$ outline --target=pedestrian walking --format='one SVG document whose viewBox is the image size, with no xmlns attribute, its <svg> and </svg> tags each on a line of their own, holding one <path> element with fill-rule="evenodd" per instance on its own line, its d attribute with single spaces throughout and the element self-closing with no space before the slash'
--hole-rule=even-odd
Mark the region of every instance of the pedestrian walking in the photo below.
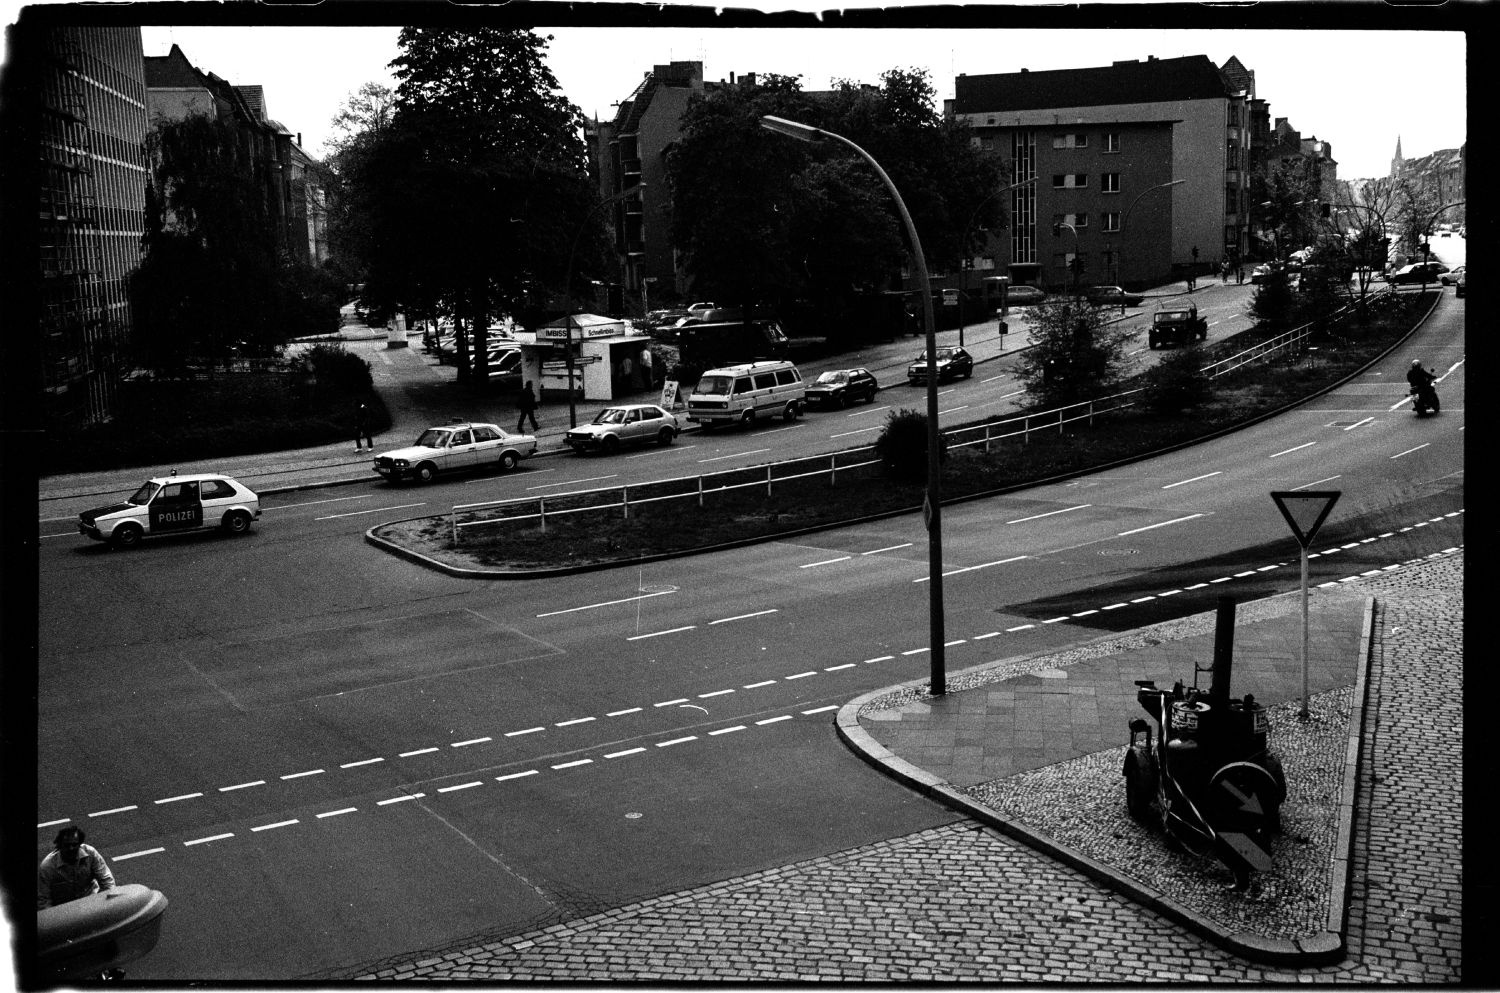
<svg viewBox="0 0 1500 993">
<path fill-rule="evenodd" d="M 523 386 L 517 401 L 517 406 L 520 413 L 517 424 L 517 433 L 522 433 L 524 429 L 524 424 L 529 418 L 533 432 L 539 428 L 535 415 L 535 411 L 537 407 L 537 399 L 534 394 L 532 381 L 526 381 Z"/>
<path fill-rule="evenodd" d="M 1196 277 L 1190 270 L 1186 277 L 1187 291 L 1190 293 L 1194 291 L 1196 282 Z"/>
<path fill-rule="evenodd" d="M 1225 259 L 1221 264 L 1220 268 L 1221 274 L 1221 283 L 1227 284 L 1230 268 L 1229 262 Z"/>
<path fill-rule="evenodd" d="M 370 412 L 368 406 L 364 403 L 359 403 L 355 417 L 356 452 L 361 451 L 361 438 L 367 443 L 372 452 L 374 447 L 373 440 L 370 431 Z"/>
<path fill-rule="evenodd" d="M 38 870 L 37 909 L 42 910 L 81 898 L 99 892 L 115 888 L 115 880 L 104 858 L 96 848 L 85 843 L 85 833 L 75 825 L 60 829 L 55 836 L 53 850 L 43 858 Z"/>
<path fill-rule="evenodd" d="M 642 347 L 638 362 L 638 367 L 641 377 L 644 382 L 644 388 L 648 390 L 652 389 L 656 386 L 654 373 L 653 358 L 649 347 Z"/>
</svg>

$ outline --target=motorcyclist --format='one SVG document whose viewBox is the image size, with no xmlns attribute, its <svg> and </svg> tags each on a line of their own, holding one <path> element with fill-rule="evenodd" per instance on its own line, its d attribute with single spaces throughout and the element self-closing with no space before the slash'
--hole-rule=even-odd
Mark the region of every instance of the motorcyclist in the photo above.
<svg viewBox="0 0 1500 993">
<path fill-rule="evenodd" d="M 1413 392 L 1419 392 L 1436 381 L 1437 376 L 1423 367 L 1420 359 L 1414 359 L 1408 371 L 1407 376 L 1408 382 Z"/>
</svg>

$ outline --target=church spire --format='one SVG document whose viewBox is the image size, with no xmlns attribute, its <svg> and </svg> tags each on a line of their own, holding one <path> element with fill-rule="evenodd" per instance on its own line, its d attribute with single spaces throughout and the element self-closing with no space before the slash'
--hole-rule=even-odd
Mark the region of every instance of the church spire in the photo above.
<svg viewBox="0 0 1500 993">
<path fill-rule="evenodd" d="M 1402 172 L 1404 164 L 1400 136 L 1398 136 L 1394 158 L 1391 163 L 1390 178 L 1399 178 Z"/>
</svg>

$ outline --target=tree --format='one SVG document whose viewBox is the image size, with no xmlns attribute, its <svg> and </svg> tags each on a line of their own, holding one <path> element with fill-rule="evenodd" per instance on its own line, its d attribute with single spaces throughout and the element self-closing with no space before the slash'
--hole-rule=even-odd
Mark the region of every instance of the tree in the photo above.
<svg viewBox="0 0 1500 993">
<path fill-rule="evenodd" d="M 1409 246 L 1415 262 L 1419 252 L 1423 258 L 1428 254 L 1428 240 L 1431 234 L 1431 227 L 1442 204 L 1438 193 L 1429 183 L 1407 176 L 1401 176 L 1396 180 L 1394 194 L 1399 216 L 1398 229 L 1403 243 Z"/>
<path fill-rule="evenodd" d="M 1032 346 L 1023 354 L 1016 371 L 1028 393 L 1035 401 L 1047 406 L 1065 405 L 1096 398 L 1106 394 L 1123 379 L 1125 346 L 1132 333 L 1119 325 L 1109 323 L 1103 309 L 1074 299 L 1047 301 L 1033 308 Z"/>
<path fill-rule="evenodd" d="M 1320 225 L 1319 188 L 1303 169 L 1281 163 L 1267 177 L 1253 176 L 1251 187 L 1251 200 L 1257 204 L 1255 214 L 1262 222 L 1261 230 L 1270 232 L 1276 258 L 1285 258 L 1289 249 L 1296 250 L 1309 244 Z"/>
<path fill-rule="evenodd" d="M 328 142 L 331 152 L 330 158 L 335 158 L 350 147 L 378 134 L 391 124 L 395 111 L 395 92 L 380 83 L 371 81 L 364 84 L 356 91 L 350 94 L 331 122 L 333 133 Z"/>
<path fill-rule="evenodd" d="M 1286 270 L 1280 267 L 1273 267 L 1265 276 L 1253 295 L 1251 309 L 1252 315 L 1276 328 L 1286 325 L 1291 318 L 1294 302 L 1290 278 Z"/>
<path fill-rule="evenodd" d="M 549 288 L 570 292 L 560 285 L 574 240 L 586 221 L 597 220 L 598 193 L 588 175 L 582 113 L 563 97 L 544 57 L 548 40 L 523 29 L 483 27 L 471 29 L 405 28 L 398 37 L 402 53 L 391 63 L 398 81 L 389 123 L 370 117 L 340 164 L 346 218 L 343 222 L 367 269 L 365 299 L 378 309 L 421 314 L 453 313 L 472 334 L 472 354 L 461 345 L 458 368 L 463 379 L 487 384 L 485 337 L 491 319 L 540 313 Z M 575 276 L 600 268 L 606 247 L 601 232 L 581 245 Z"/>
</svg>

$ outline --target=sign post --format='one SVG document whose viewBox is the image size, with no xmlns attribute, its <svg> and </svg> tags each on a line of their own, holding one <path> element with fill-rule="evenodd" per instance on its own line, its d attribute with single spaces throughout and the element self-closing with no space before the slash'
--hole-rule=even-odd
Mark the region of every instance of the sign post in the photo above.
<svg viewBox="0 0 1500 993">
<path fill-rule="evenodd" d="M 1274 491 L 1270 494 L 1300 544 L 1302 627 L 1301 661 L 1302 669 L 1302 701 L 1299 716 L 1303 719 L 1309 718 L 1309 667 L 1308 663 L 1309 629 L 1308 548 L 1315 535 L 1328 516 L 1342 491 Z"/>
<path fill-rule="evenodd" d="M 674 409 L 676 405 L 676 401 L 679 385 L 676 380 L 666 380 L 663 386 L 660 403 L 662 407 L 670 411 Z"/>
</svg>

